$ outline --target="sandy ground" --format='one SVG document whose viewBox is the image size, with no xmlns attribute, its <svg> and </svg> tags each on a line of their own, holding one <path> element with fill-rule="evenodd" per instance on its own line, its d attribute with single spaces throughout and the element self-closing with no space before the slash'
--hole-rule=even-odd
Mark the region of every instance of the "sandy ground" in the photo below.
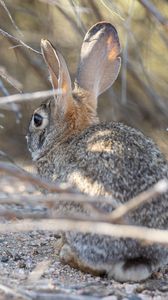
<svg viewBox="0 0 168 300">
<path fill-rule="evenodd" d="M 58 256 L 58 248 L 60 240 L 58 235 L 52 232 L 36 231 L 4 234 L 0 235 L 0 299 L 53 299 L 68 300 L 98 299 L 100 298 L 105 300 L 126 299 L 134 300 L 147 299 L 168 299 L 168 267 L 161 271 L 156 273 L 148 280 L 139 284 L 126 283 L 122 284 L 106 278 L 94 277 L 89 274 L 85 274 L 68 266 L 61 263 Z M 9 178 L 5 177 L 0 177 L 0 202 L 3 197 L 17 192 L 23 194 L 26 192 L 23 184 L 11 182 L 11 184 L 6 184 Z M 23 204 L 15 205 L 0 205 L 0 212 L 4 209 L 12 209 L 16 212 L 28 212 L 33 214 L 44 210 L 44 207 L 34 206 Z M 4 218 L 1 213 L 0 222 L 8 224 L 9 221 Z M 33 189 L 29 187 L 29 192 L 33 193 Z"/>
<path fill-rule="evenodd" d="M 22 233 L 12 233 L 5 235 L 1 235 L 0 240 L 0 284 L 2 284 L 13 289 L 15 295 L 16 292 L 21 295 L 31 295 L 31 291 L 34 291 L 33 300 L 39 293 L 44 295 L 47 293 L 59 296 L 59 294 L 66 295 L 66 299 L 77 296 L 80 298 L 83 294 L 84 299 L 91 296 L 96 298 L 101 297 L 105 299 L 158 299 L 168 299 L 168 268 L 161 272 L 154 274 L 152 278 L 140 284 L 133 284 L 129 283 L 121 284 L 105 278 L 95 277 L 88 274 L 85 274 L 59 262 L 59 258 L 57 253 L 58 235 L 49 232 L 32 231 L 34 232 Z"/>
</svg>

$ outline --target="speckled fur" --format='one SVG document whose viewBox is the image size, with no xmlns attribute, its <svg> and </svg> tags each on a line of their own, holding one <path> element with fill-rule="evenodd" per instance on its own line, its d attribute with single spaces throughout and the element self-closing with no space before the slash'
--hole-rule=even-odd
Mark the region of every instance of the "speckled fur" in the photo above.
<svg viewBox="0 0 168 300">
<path fill-rule="evenodd" d="M 40 175 L 52 181 L 59 182 L 68 182 L 83 193 L 91 195 L 98 195 L 111 196 L 117 200 L 119 204 L 124 203 L 141 192 L 146 190 L 160 179 L 168 178 L 168 167 L 167 162 L 152 140 L 144 136 L 140 131 L 119 123 L 99 123 L 94 100 L 89 93 L 76 85 L 71 97 L 67 102 L 71 104 L 64 115 L 58 104 L 53 108 L 53 99 L 49 100 L 35 111 L 44 110 L 48 117 L 48 125 L 43 131 L 35 130 L 30 122 L 28 134 L 28 145 Z M 96 274 L 101 274 L 105 273 L 119 281 L 139 281 L 149 277 L 154 270 L 168 263 L 168 248 L 158 245 L 145 245 L 135 240 L 129 239 L 118 239 L 105 236 L 67 232 L 64 237 L 64 245 L 60 253 L 60 257 L 62 261 L 82 270 Z M 128 215 L 129 224 L 133 224 L 163 229 L 168 229 L 168 194 L 155 198 L 152 202 L 143 205 Z M 71 203 L 67 206 L 60 206 L 60 210 L 69 213 L 75 210 L 84 214 L 90 214 L 90 211 L 84 211 L 82 206 L 78 205 L 76 207 Z M 104 208 L 100 204 L 99 208 L 107 212 L 113 210 L 112 206 Z M 42 134 L 44 142 L 39 142 Z"/>
</svg>

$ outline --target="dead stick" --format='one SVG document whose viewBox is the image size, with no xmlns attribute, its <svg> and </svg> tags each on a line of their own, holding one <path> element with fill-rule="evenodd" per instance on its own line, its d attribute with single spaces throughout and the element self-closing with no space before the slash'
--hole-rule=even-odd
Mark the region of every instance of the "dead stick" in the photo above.
<svg viewBox="0 0 168 300">
<path fill-rule="evenodd" d="M 36 219 L 34 220 L 41 219 L 50 218 L 49 212 L 48 211 L 42 212 L 44 211 L 38 212 L 34 212 L 34 214 L 31 210 L 31 212 L 18 211 L 13 210 L 9 208 L 7 209 L 0 209 L 0 217 L 4 217 L 9 220 L 20 219 Z"/>
<path fill-rule="evenodd" d="M 124 204 L 115 209 L 112 213 L 108 215 L 108 220 L 110 220 L 115 223 L 117 223 L 121 221 L 124 217 L 126 215 L 136 209 L 143 204 L 147 202 L 151 201 L 158 196 L 167 192 L 168 190 L 168 181 L 167 179 L 163 179 L 158 182 L 149 189 L 139 194 Z"/>
<path fill-rule="evenodd" d="M 100 203 L 100 204 L 105 203 L 110 205 L 114 208 L 118 207 L 120 203 L 116 200 L 111 197 L 96 196 L 92 196 L 74 193 L 65 193 L 67 192 L 59 194 L 58 193 L 46 195 L 28 195 L 16 194 L 8 195 L 2 198 L 1 196 L 0 200 L 0 204 L 22 204 L 20 205 L 29 204 L 35 207 L 38 203 L 39 204 L 45 205 L 51 208 L 52 207 L 54 208 L 57 204 L 59 201 L 60 203 L 65 202 L 86 203 L 91 203 L 95 204 Z"/>
<path fill-rule="evenodd" d="M 167 192 L 168 190 L 168 179 L 163 179 L 158 182 L 146 191 L 144 191 L 125 203 L 119 206 L 119 201 L 112 198 L 100 197 L 90 197 L 89 195 L 62 193 L 64 194 L 54 194 L 46 196 L 42 195 L 38 196 L 31 195 L 27 196 L 17 194 L 0 199 L 0 204 L 9 204 L 13 203 L 18 204 L 30 204 L 34 206 L 40 203 L 49 207 L 56 208 L 57 204 L 65 202 L 84 203 L 92 204 L 101 203 L 105 203 L 111 205 L 114 209 L 112 213 L 106 215 L 105 220 L 109 222 L 116 223 L 120 223 L 124 217 L 129 213 L 136 209 L 141 205 L 147 202 L 151 201 L 158 196 Z M 103 217 L 104 213 L 101 213 L 102 218 Z"/>
<path fill-rule="evenodd" d="M 54 96 L 54 94 L 58 95 L 62 94 L 62 90 L 61 89 L 58 89 L 54 90 L 40 91 L 31 93 L 17 94 L 12 95 L 3 97 L 0 97 L 0 105 L 2 105 L 15 102 L 21 102 L 31 100 L 31 101 L 34 100 L 41 98 L 45 98 L 49 97 Z"/>
<path fill-rule="evenodd" d="M 0 3 L 6 12 L 8 16 L 11 21 L 11 22 L 18 33 L 23 36 L 22 32 L 21 31 L 16 24 L 13 18 L 12 17 L 12 16 L 8 8 L 3 0 L 0 0 Z"/>
<path fill-rule="evenodd" d="M 29 50 L 30 50 L 36 53 L 36 54 L 40 54 L 41 56 L 41 52 L 38 51 L 29 46 L 21 40 L 11 35 L 7 32 L 0 28 L 0 34 L 9 39 L 10 40 L 11 40 L 17 44 L 18 43 L 23 46 Z"/>
<path fill-rule="evenodd" d="M 153 229 L 144 227 L 127 225 L 113 224 L 102 222 L 87 221 L 75 220 L 76 221 L 66 218 L 61 219 L 53 220 L 47 220 L 43 219 L 35 221 L 28 219 L 23 220 L 9 223 L 5 224 L 1 224 L 0 229 L 0 233 L 21 232 L 31 231 L 36 230 L 44 230 L 56 232 L 61 231 L 74 231 L 83 233 L 87 233 L 100 234 L 114 237 L 119 238 L 119 237 L 136 239 L 144 242 L 151 243 L 159 243 L 164 245 L 168 245 L 168 231 L 166 230 Z"/>
<path fill-rule="evenodd" d="M 24 182 L 28 182 L 34 185 L 36 185 L 51 192 L 56 193 L 62 193 L 67 192 L 71 193 L 74 192 L 73 190 L 68 187 L 64 188 L 59 186 L 56 184 L 49 182 L 46 180 L 40 178 L 40 177 L 33 175 L 29 173 L 24 170 L 14 167 L 9 164 L 2 162 L 0 162 L 0 173 L 4 172 L 19 179 Z"/>
<path fill-rule="evenodd" d="M 31 297 L 26 295 L 19 292 L 17 288 L 17 290 L 14 288 L 6 286 L 7 285 L 0 284 L 0 290 L 4 292 L 6 295 L 10 295 L 18 298 L 14 298 L 17 299 L 32 300 L 32 298 Z"/>
<path fill-rule="evenodd" d="M 158 10 L 155 5 L 148 0 L 139 0 L 140 3 L 155 17 L 159 22 L 160 23 L 168 30 L 168 22 L 167 18 L 162 15 Z"/>
</svg>

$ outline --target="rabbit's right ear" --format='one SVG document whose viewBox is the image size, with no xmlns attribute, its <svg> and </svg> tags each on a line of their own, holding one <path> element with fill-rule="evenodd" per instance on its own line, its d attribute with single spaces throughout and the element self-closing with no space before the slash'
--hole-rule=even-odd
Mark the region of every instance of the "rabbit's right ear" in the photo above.
<svg viewBox="0 0 168 300">
<path fill-rule="evenodd" d="M 89 91 L 94 97 L 95 99 L 102 93 L 111 86 L 116 79 L 118 75 L 120 68 L 121 60 L 119 56 L 120 54 L 120 45 L 118 35 L 116 29 L 110 23 L 104 22 L 99 22 L 92 27 L 87 33 L 84 39 L 81 50 L 80 61 L 78 68 L 76 84 L 85 90 Z"/>
<path fill-rule="evenodd" d="M 59 51 L 55 49 L 52 45 L 48 40 L 42 39 L 41 42 L 41 49 L 43 57 L 48 67 L 51 79 L 52 85 L 54 89 L 59 89 L 61 90 L 63 95 L 70 94 L 71 94 L 72 89 L 71 88 L 71 81 L 68 69 L 65 61 L 63 57 Z"/>
</svg>

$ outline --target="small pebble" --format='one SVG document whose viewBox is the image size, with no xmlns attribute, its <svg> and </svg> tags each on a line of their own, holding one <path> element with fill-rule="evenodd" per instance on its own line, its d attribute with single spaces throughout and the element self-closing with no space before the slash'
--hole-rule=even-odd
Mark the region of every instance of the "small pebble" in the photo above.
<svg viewBox="0 0 168 300">
<path fill-rule="evenodd" d="M 17 261 L 21 260 L 21 256 L 18 254 L 16 254 L 13 259 L 15 260 L 13 261 Z"/>
<path fill-rule="evenodd" d="M 8 262 L 9 258 L 8 256 L 2 256 L 1 261 L 2 262 Z"/>
<path fill-rule="evenodd" d="M 39 254 L 39 253 L 37 249 L 33 249 L 32 252 L 33 257 L 34 256 Z"/>
<path fill-rule="evenodd" d="M 26 265 L 24 261 L 20 261 L 18 265 L 19 268 L 26 268 Z"/>
</svg>

